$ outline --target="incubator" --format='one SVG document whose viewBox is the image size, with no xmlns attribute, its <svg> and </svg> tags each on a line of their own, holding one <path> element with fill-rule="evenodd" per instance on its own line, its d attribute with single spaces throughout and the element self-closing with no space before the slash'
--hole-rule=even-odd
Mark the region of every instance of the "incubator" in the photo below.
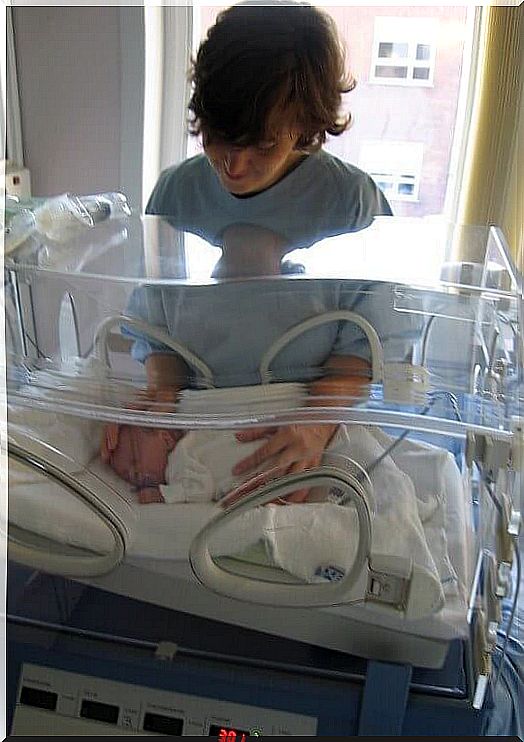
<svg viewBox="0 0 524 742">
<path fill-rule="evenodd" d="M 97 219 L 69 221 L 65 234 L 36 225 L 16 240 L 5 260 L 7 391 L 9 459 L 9 560 L 79 594 L 95 595 L 107 622 L 103 633 L 118 636 L 116 606 L 132 600 L 151 620 L 136 620 L 136 641 L 151 642 L 152 621 L 164 609 L 195 631 L 232 637 L 226 654 L 235 661 L 235 635 L 248 659 L 247 636 L 259 647 L 258 665 L 291 671 L 291 647 L 309 647 L 306 673 L 321 674 L 323 652 L 342 677 L 350 662 L 352 683 L 368 661 L 368 681 L 376 662 L 390 668 L 416 668 L 405 682 L 434 697 L 458 698 L 479 717 L 489 680 L 502 599 L 513 594 L 511 571 L 518 532 L 524 439 L 522 428 L 522 288 L 498 228 L 453 227 L 435 221 L 380 218 L 364 232 L 333 236 L 307 249 L 284 252 L 273 234 L 256 226 L 234 225 L 213 245 L 157 217 L 137 217 L 107 208 Z M 257 714 L 222 709 L 239 699 L 221 696 L 221 710 L 197 718 L 195 694 L 178 685 L 179 726 L 145 726 L 153 705 L 123 724 L 123 711 L 112 721 L 92 715 L 91 722 L 148 733 L 214 734 L 223 729 L 264 729 Z M 50 709 L 32 702 L 52 672 L 34 660 L 19 667 L 14 733 L 27 733 L 20 708 Z M 330 726 L 318 712 L 272 722 L 263 733 L 354 733 L 356 719 Z M 265 703 L 250 698 L 266 719 L 296 711 L 284 701 Z M 84 687 L 67 663 L 52 671 L 59 687 Z M 444 261 L 452 249 L 458 254 L 484 253 L 482 263 Z M 60 716 L 80 717 L 85 697 Z M 177 373 L 158 376 L 157 358 Z M 113 697 L 125 694 L 114 677 Z M 157 631 L 155 641 L 176 640 Z"/>
</svg>

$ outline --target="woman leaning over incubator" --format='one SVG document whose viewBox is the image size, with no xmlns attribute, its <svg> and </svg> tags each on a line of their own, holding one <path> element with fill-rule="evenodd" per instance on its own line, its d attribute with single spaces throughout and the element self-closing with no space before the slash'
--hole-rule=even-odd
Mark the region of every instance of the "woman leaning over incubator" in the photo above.
<svg viewBox="0 0 524 742">
<path fill-rule="evenodd" d="M 192 71 L 193 93 L 189 104 L 192 134 L 202 136 L 204 153 L 162 172 L 147 206 L 146 213 L 169 216 L 173 224 L 217 244 L 232 224 L 247 224 L 277 233 L 287 250 L 309 246 L 327 236 L 360 230 L 368 226 L 376 215 L 391 215 L 389 204 L 368 174 L 322 150 L 327 134 L 339 135 L 349 126 L 349 117 L 340 118 L 341 95 L 354 87 L 354 81 L 346 76 L 344 55 L 333 21 L 326 13 L 306 3 L 288 2 L 259 5 L 248 1 L 222 11 L 200 47 Z M 238 433 L 238 441 L 262 439 L 260 448 L 237 464 L 234 474 L 246 474 L 270 458 L 289 473 L 317 465 L 337 426 L 329 424 L 312 426 L 288 425 L 276 429 L 260 428 Z M 326 360 L 322 377 L 310 383 L 311 396 L 359 396 L 370 379 L 370 365 L 365 359 L 335 354 Z M 173 354 L 154 352 L 144 359 L 149 387 L 145 396 L 158 402 L 174 400 L 187 372 L 182 361 Z M 104 453 L 107 461 L 118 442 L 118 429 L 113 425 L 107 433 Z M 307 494 L 299 491 L 288 499 L 299 501 Z"/>
</svg>

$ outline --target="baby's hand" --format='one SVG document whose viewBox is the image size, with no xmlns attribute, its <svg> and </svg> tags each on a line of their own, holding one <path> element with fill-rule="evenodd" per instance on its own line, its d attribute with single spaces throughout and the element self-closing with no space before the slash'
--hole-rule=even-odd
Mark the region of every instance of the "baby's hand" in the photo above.
<svg viewBox="0 0 524 742">
<path fill-rule="evenodd" d="M 165 502 L 163 497 L 160 491 L 159 487 L 153 486 L 143 488 L 138 491 L 138 500 L 140 504 L 162 503 Z"/>
</svg>

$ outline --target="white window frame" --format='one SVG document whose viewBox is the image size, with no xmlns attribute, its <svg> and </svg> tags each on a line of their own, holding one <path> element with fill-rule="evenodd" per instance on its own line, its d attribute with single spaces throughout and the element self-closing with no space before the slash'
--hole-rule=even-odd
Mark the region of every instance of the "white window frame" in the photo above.
<svg viewBox="0 0 524 742">
<path fill-rule="evenodd" d="M 422 171 L 424 148 L 423 143 L 415 142 L 380 141 L 363 141 L 359 162 L 359 166 L 369 173 L 378 185 L 385 182 L 391 182 L 391 189 L 384 189 L 384 194 L 390 201 L 418 202 Z M 392 157 L 389 163 L 384 155 L 384 150 L 394 151 L 396 149 L 405 152 L 397 158 Z M 409 194 L 402 194 L 399 189 L 402 184 L 413 185 L 413 192 Z M 399 164 L 393 163 L 396 158 Z"/>
<path fill-rule="evenodd" d="M 455 220 L 457 215 L 458 200 L 465 161 L 465 151 L 471 124 L 473 100 L 477 82 L 478 57 L 480 53 L 481 23 L 483 8 L 478 6 L 468 8 L 467 37 L 472 39 L 472 47 L 466 46 L 463 61 L 463 69 L 453 145 L 445 203 L 443 211 L 450 220 Z M 405 28 L 413 21 L 425 21 L 434 25 L 430 40 L 434 45 L 434 56 L 430 58 L 436 62 L 438 31 L 438 19 L 434 18 L 423 19 L 419 18 L 381 16 L 385 23 L 400 24 Z M 200 6 L 204 0 L 181 0 L 180 5 L 191 4 L 193 9 L 190 27 L 185 32 L 189 38 L 193 37 L 193 48 L 200 42 Z M 368 79 L 369 83 L 375 85 L 408 85 L 405 80 L 378 78 L 376 80 Z M 195 144 L 190 137 L 193 147 L 190 153 L 187 152 L 187 138 L 185 131 L 176 133 L 185 157 L 194 153 Z M 186 77 L 187 65 L 181 65 L 177 70 L 180 80 L 179 85 L 185 85 L 185 96 L 189 96 L 190 90 Z M 413 80 L 409 85 L 429 87 L 432 83 L 432 73 L 430 81 Z M 167 36 L 164 41 L 169 48 L 177 43 L 176 38 Z M 378 50 L 378 40 L 375 33 L 375 44 L 373 48 L 373 57 L 375 61 Z M 158 165 L 152 168 L 151 178 L 158 178 L 159 170 Z M 173 92 L 169 89 L 160 99 L 172 96 Z M 424 36 L 419 36 L 418 43 L 424 43 Z M 403 196 L 402 200 L 409 198 L 416 201 L 414 197 Z M 213 2 L 209 5 L 224 5 Z M 397 35 L 399 42 L 402 37 Z"/>
<path fill-rule="evenodd" d="M 369 82 L 375 84 L 414 87 L 432 87 L 434 83 L 434 74 L 436 57 L 437 19 L 427 18 L 393 17 L 376 17 Z M 403 57 L 380 57 L 380 45 L 386 43 L 407 45 L 407 55 Z M 406 67 L 406 78 L 384 77 L 376 74 L 377 67 L 400 67 Z M 429 60 L 416 60 L 416 54 L 418 45 L 430 46 Z M 413 78 L 415 68 L 421 68 L 428 69 L 428 79 Z"/>
<path fill-rule="evenodd" d="M 397 201 L 417 202 L 420 184 L 420 175 L 402 175 L 396 172 L 378 173 L 371 172 L 370 175 L 384 193 L 388 200 Z M 408 195 L 400 192 L 399 189 L 402 184 L 408 184 L 413 185 L 413 193 Z M 385 189 L 381 186 L 384 181 L 391 183 L 391 188 Z"/>
<path fill-rule="evenodd" d="M 182 2 L 176 5 L 162 6 L 147 3 L 144 7 L 145 43 L 145 70 L 144 125 L 143 151 L 142 204 L 144 208 L 161 171 L 172 164 L 181 162 L 186 158 L 187 142 L 187 109 L 190 93 L 187 77 L 192 49 L 193 9 L 191 4 Z"/>
</svg>

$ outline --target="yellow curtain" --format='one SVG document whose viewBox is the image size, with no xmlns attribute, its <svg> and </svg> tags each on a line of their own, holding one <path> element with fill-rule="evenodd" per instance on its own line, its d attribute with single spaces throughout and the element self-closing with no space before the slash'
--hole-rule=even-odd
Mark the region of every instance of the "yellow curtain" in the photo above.
<svg viewBox="0 0 524 742">
<path fill-rule="evenodd" d="M 509 242 L 511 251 L 521 270 L 522 266 L 524 205 L 523 188 L 522 150 L 524 146 L 522 103 L 523 69 L 524 5 L 510 7 L 490 6 L 485 11 L 482 41 L 482 64 L 472 125 L 472 139 L 466 155 L 465 175 L 459 207 L 458 222 L 464 224 L 496 224 L 501 226 Z"/>
</svg>

